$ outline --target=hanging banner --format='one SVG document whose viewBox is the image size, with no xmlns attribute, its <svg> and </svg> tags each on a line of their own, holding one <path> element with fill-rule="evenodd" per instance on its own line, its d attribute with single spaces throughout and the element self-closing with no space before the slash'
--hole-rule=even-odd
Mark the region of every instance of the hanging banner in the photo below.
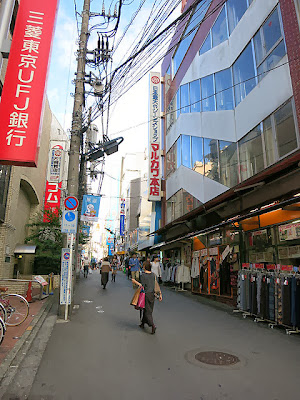
<svg viewBox="0 0 300 400">
<path fill-rule="evenodd" d="M 120 236 L 124 236 L 125 234 L 125 199 L 121 199 L 120 210 Z"/>
<path fill-rule="evenodd" d="M 82 234 L 87 237 L 90 235 L 90 226 L 88 226 L 84 225 L 81 230 Z"/>
<path fill-rule="evenodd" d="M 83 221 L 98 222 L 100 203 L 101 197 L 99 196 L 88 195 L 84 195 L 83 198 L 81 216 L 81 220 Z"/>
<path fill-rule="evenodd" d="M 40 132 L 42 125 L 42 112 L 48 67 L 58 0 L 43 1 L 39 0 L 21 0 L 18 11 L 11 47 L 0 106 L 0 158 L 1 164 L 36 167 L 40 142 Z"/>
<path fill-rule="evenodd" d="M 148 197 L 149 201 L 161 201 L 161 120 L 160 116 L 161 108 L 161 84 L 160 73 L 150 72 L 150 110 L 149 114 L 150 119 L 149 126 L 149 174 Z"/>
</svg>

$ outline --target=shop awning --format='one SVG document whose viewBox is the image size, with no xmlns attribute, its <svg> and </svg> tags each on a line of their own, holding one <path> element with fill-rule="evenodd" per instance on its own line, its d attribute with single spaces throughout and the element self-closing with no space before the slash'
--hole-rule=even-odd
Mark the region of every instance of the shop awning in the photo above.
<svg viewBox="0 0 300 400">
<path fill-rule="evenodd" d="M 174 239 L 166 242 L 162 242 L 150 248 L 152 249 L 172 244 L 204 234 L 210 233 L 215 231 L 230 224 L 237 223 L 251 217 L 259 216 L 266 213 L 280 209 L 283 209 L 289 206 L 299 204 L 300 193 L 295 195 L 291 198 L 280 202 L 275 202 L 271 205 L 263 206 L 259 209 L 228 219 L 216 225 L 206 228 L 202 230 L 195 231 Z"/>
<path fill-rule="evenodd" d="M 14 251 L 14 254 L 35 254 L 36 250 L 36 246 L 35 245 L 21 244 L 17 244 Z"/>
<path fill-rule="evenodd" d="M 151 250 L 162 247 L 163 246 L 167 243 L 166 242 L 162 242 L 160 243 L 153 245 L 155 246 L 150 247 L 150 251 Z"/>
</svg>

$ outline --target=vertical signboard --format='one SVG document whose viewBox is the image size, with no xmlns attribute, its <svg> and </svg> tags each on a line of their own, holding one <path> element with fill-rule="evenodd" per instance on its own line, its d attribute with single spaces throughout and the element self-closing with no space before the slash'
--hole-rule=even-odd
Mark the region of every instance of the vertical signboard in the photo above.
<svg viewBox="0 0 300 400">
<path fill-rule="evenodd" d="M 63 154 L 64 156 L 63 144 L 61 145 L 56 145 L 51 148 L 49 155 L 47 178 L 46 184 L 44 206 L 44 210 L 48 210 L 51 209 L 54 214 L 58 215 L 61 204 L 61 197 L 62 181 L 61 174 L 62 176 Z M 48 222 L 47 212 L 44 215 L 44 222 Z"/>
<path fill-rule="evenodd" d="M 69 295 L 68 297 L 68 273 L 70 258 L 70 249 L 68 248 L 63 248 L 62 250 L 61 263 L 61 274 L 60 295 L 60 303 L 61 305 L 66 304 L 71 304 L 71 299 Z"/>
<path fill-rule="evenodd" d="M 160 73 L 150 72 L 150 107 L 149 138 L 149 176 L 148 199 L 150 201 L 161 201 L 161 121 L 160 117 L 161 103 L 161 84 Z"/>
<path fill-rule="evenodd" d="M 0 106 L 0 160 L 2 164 L 36 167 L 37 163 L 41 124 L 42 126 L 42 111 L 49 60 L 58 0 L 21 0 L 18 11 L 3 89 Z"/>
<path fill-rule="evenodd" d="M 125 199 L 121 199 L 120 208 L 120 236 L 124 236 L 125 232 Z"/>
<path fill-rule="evenodd" d="M 89 195 L 85 195 L 83 196 L 82 205 L 81 216 L 81 220 L 87 222 L 97 222 L 99 217 L 100 202 L 101 198 L 100 196 Z"/>
</svg>

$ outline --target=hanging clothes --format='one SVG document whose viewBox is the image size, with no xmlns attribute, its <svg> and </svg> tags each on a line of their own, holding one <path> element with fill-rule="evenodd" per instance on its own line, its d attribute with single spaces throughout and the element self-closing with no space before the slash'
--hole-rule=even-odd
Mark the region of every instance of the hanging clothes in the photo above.
<svg viewBox="0 0 300 400">
<path fill-rule="evenodd" d="M 199 256 L 193 256 L 192 263 L 191 272 L 191 276 L 192 278 L 196 278 L 199 277 L 200 273 L 199 266 Z"/>
</svg>

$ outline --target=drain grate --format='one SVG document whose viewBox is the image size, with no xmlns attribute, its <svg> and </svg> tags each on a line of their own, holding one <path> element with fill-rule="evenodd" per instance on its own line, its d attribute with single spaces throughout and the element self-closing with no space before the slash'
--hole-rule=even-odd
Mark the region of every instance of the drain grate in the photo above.
<svg viewBox="0 0 300 400">
<path fill-rule="evenodd" d="M 205 364 L 219 366 L 225 366 L 234 365 L 240 362 L 240 360 L 237 356 L 230 354 L 222 352 L 214 351 L 207 351 L 205 352 L 200 352 L 195 355 L 195 359 L 200 362 Z"/>
</svg>

